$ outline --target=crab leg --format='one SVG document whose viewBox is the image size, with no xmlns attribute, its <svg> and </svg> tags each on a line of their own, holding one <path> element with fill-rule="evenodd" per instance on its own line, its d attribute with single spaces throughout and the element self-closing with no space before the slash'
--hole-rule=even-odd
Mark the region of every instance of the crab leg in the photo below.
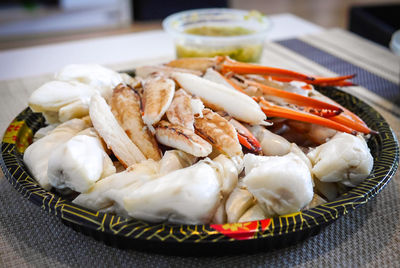
<svg viewBox="0 0 400 268">
<path fill-rule="evenodd" d="M 349 79 L 354 78 L 355 74 L 352 75 L 350 75 L 335 77 L 314 77 L 314 80 L 312 81 L 301 79 L 296 79 L 299 81 L 306 82 L 310 84 L 324 86 L 351 86 L 356 85 L 350 81 L 346 80 Z M 268 76 L 264 76 L 264 78 L 269 79 L 270 79 L 281 82 L 290 82 L 296 80 L 291 77 L 287 76 L 278 76 L 270 75 Z"/>
<path fill-rule="evenodd" d="M 339 131 L 348 133 L 355 134 L 355 131 L 349 127 L 346 126 L 339 123 L 326 118 L 300 111 L 296 111 L 292 109 L 279 106 L 273 104 L 265 100 L 260 99 L 261 108 L 267 116 L 274 117 L 281 117 L 295 120 L 305 122 L 312 123 L 328 127 Z"/>
<path fill-rule="evenodd" d="M 344 114 L 339 114 L 341 115 L 330 117 L 329 119 L 338 123 L 348 126 L 357 131 L 367 134 L 376 134 L 377 132 L 373 130 L 372 130 L 365 125 L 365 123 L 356 122 L 356 121 L 348 117 Z"/>
<path fill-rule="evenodd" d="M 289 103 L 293 104 L 307 107 L 307 111 L 311 113 L 319 115 L 325 117 L 329 117 L 334 116 L 339 114 L 344 110 L 339 107 L 335 105 L 315 99 L 308 97 L 295 93 L 282 90 L 267 86 L 260 83 L 248 80 L 244 80 L 248 85 L 255 86 L 261 89 L 265 95 L 278 97 L 283 99 Z"/>
<path fill-rule="evenodd" d="M 239 74 L 252 74 L 269 75 L 282 76 L 290 78 L 294 80 L 307 81 L 312 81 L 316 78 L 304 74 L 289 70 L 284 69 L 265 66 L 260 65 L 237 62 L 230 59 L 227 57 L 221 66 L 221 73 L 233 72 Z"/>
<path fill-rule="evenodd" d="M 334 77 L 315 77 L 315 80 L 311 82 L 312 84 L 317 85 L 336 85 L 336 83 L 344 81 L 348 79 L 351 79 L 355 77 L 356 75 L 357 74 L 354 74 L 350 75 Z"/>
<path fill-rule="evenodd" d="M 358 131 L 362 132 L 366 134 L 376 134 L 377 132 L 368 128 L 367 124 L 359 117 L 355 114 L 349 110 L 342 106 L 336 102 L 323 95 L 320 96 L 324 98 L 323 99 L 329 100 L 334 104 L 340 107 L 344 112 L 335 118 L 334 121 L 344 124 Z"/>
</svg>

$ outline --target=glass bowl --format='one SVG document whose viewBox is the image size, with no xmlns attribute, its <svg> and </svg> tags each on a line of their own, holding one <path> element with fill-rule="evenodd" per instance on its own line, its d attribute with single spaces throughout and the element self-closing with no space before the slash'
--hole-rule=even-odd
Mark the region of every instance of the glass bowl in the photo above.
<svg viewBox="0 0 400 268">
<path fill-rule="evenodd" d="M 184 11 L 170 15 L 163 22 L 163 27 L 166 32 L 172 36 L 175 44 L 177 58 L 190 57 L 199 57 L 228 56 L 239 61 L 250 62 L 258 62 L 262 53 L 264 40 L 271 27 L 270 21 L 267 17 L 256 11 L 250 11 L 231 9 L 224 9 L 216 8 L 214 9 L 200 9 Z"/>
</svg>

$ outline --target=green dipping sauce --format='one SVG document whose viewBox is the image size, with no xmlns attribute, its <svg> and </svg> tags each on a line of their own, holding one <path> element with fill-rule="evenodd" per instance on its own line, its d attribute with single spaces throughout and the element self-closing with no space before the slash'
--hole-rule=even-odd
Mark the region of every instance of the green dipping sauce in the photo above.
<svg viewBox="0 0 400 268">
<path fill-rule="evenodd" d="M 218 26 L 203 26 L 199 27 L 195 27 L 186 29 L 184 32 L 189 34 L 205 36 L 234 36 L 245 35 L 249 34 L 254 33 L 254 31 L 238 26 L 234 27 Z"/>
<path fill-rule="evenodd" d="M 223 47 L 215 47 L 211 44 L 201 45 L 188 45 L 176 44 L 176 53 L 178 58 L 193 57 L 204 57 L 227 56 L 238 61 L 247 62 L 258 62 L 261 56 L 263 47 L 261 43 L 259 44 L 245 44 L 231 45 Z M 185 29 L 185 33 L 194 35 L 218 37 L 219 36 L 223 37 L 240 36 L 254 33 L 254 31 L 240 26 L 202 26 Z"/>
<path fill-rule="evenodd" d="M 245 62 L 256 62 L 260 59 L 262 51 L 262 45 L 249 45 L 238 47 L 227 47 L 218 49 L 210 48 L 202 48 L 185 46 L 181 45 L 176 45 L 176 53 L 178 58 L 193 57 L 206 57 L 223 56 L 227 56 L 238 61 Z"/>
</svg>

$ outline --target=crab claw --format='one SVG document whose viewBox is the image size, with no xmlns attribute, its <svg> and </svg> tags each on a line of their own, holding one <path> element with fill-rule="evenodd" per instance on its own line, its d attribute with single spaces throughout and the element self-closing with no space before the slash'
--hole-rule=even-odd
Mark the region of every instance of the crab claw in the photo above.
<svg viewBox="0 0 400 268">
<path fill-rule="evenodd" d="M 315 77 L 315 80 L 310 83 L 314 85 L 329 86 L 338 86 L 342 84 L 343 85 L 347 83 L 351 83 L 351 85 L 353 85 L 350 81 L 346 81 L 347 79 L 351 79 L 355 77 L 356 75 L 357 74 L 354 74 L 350 75 L 334 77 Z"/>
<path fill-rule="evenodd" d="M 313 85 L 326 86 L 352 86 L 356 85 L 351 81 L 347 81 L 347 79 L 351 79 L 355 77 L 355 73 L 351 75 L 342 76 L 334 77 L 312 77 L 315 79 L 311 81 L 299 78 L 297 79 L 293 79 L 293 77 L 288 76 L 284 76 L 270 75 L 264 76 L 264 78 L 269 79 L 270 79 L 281 82 L 290 82 L 296 80 L 308 83 Z"/>
<path fill-rule="evenodd" d="M 327 118 L 321 117 L 316 115 L 301 111 L 296 111 L 292 109 L 275 105 L 263 99 L 259 99 L 259 101 L 261 108 L 267 116 L 274 117 L 281 117 L 294 120 L 311 123 L 324 126 L 343 132 L 354 134 L 356 133 L 356 131 L 347 126 L 341 124 L 337 122 L 331 120 Z"/>
<path fill-rule="evenodd" d="M 379 133 L 369 128 L 365 122 L 359 117 L 355 114 L 341 105 L 325 96 L 320 96 L 322 101 L 323 100 L 327 100 L 341 108 L 342 108 L 343 112 L 339 115 L 328 118 L 331 119 L 331 120 L 347 126 L 357 131 L 361 132 L 365 134 L 375 134 Z"/>
<path fill-rule="evenodd" d="M 235 128 L 237 132 L 239 141 L 241 145 L 245 147 L 255 154 L 259 154 L 262 150 L 261 146 L 259 142 L 255 136 L 244 126 L 236 120 L 232 118 L 229 121 Z"/>
<path fill-rule="evenodd" d="M 330 117 L 329 119 L 343 125 L 345 125 L 359 132 L 361 132 L 365 134 L 377 134 L 377 132 L 373 130 L 371 130 L 362 120 L 362 123 L 351 118 L 348 114 L 344 113 L 337 116 Z"/>
<path fill-rule="evenodd" d="M 248 80 L 245 80 L 246 83 L 251 86 L 254 86 L 261 89 L 264 95 L 276 97 L 283 99 L 288 103 L 289 103 L 305 107 L 305 111 L 314 114 L 324 117 L 329 117 L 339 115 L 343 110 L 342 108 L 336 105 L 332 104 L 312 98 L 301 95 L 296 93 L 290 92 L 283 90 L 274 88 L 257 82 Z"/>
<path fill-rule="evenodd" d="M 233 72 L 239 74 L 255 74 L 266 75 L 281 76 L 285 77 L 292 78 L 292 80 L 297 80 L 309 82 L 315 80 L 315 78 L 304 74 L 289 70 L 271 67 L 253 64 L 238 62 L 228 58 L 225 59 L 221 66 L 221 73 Z"/>
</svg>

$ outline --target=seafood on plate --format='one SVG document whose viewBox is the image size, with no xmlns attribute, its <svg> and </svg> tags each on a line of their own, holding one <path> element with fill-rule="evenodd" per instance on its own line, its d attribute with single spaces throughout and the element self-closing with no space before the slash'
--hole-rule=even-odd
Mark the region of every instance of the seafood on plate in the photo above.
<svg viewBox="0 0 400 268">
<path fill-rule="evenodd" d="M 32 93 L 28 103 L 34 111 L 43 113 L 49 125 L 38 131 L 34 142 L 24 152 L 24 162 L 43 189 L 69 190 L 74 193 L 72 202 L 87 208 L 153 222 L 168 222 L 184 224 L 229 223 L 251 221 L 298 212 L 334 200 L 342 193 L 362 182 L 372 171 L 373 160 L 366 142 L 369 136 L 375 133 L 360 117 L 318 92 L 315 86 L 351 86 L 354 75 L 324 78 L 282 69 L 234 61 L 227 57 L 178 59 L 162 65 L 137 67 L 135 78 L 97 65 L 70 65 L 61 70 L 52 81 L 45 84 Z"/>
</svg>

